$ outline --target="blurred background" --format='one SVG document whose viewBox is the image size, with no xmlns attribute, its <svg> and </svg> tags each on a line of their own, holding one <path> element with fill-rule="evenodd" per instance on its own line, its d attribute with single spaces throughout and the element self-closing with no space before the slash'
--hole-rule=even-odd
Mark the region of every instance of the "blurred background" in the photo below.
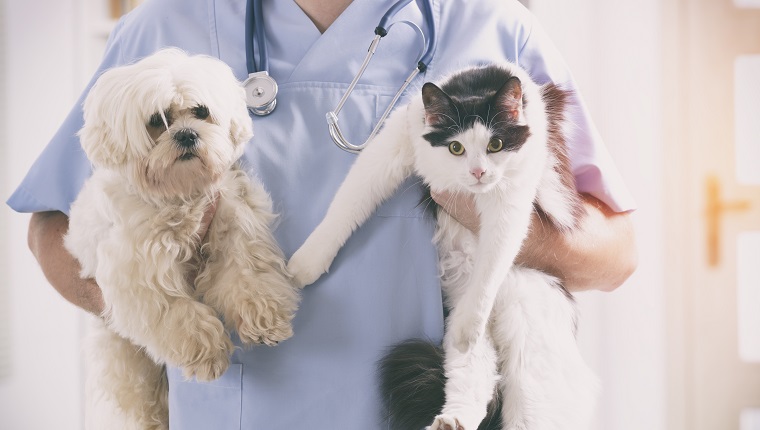
<svg viewBox="0 0 760 430">
<path fill-rule="evenodd" d="M 642 0 L 635 2 L 600 0 L 526 0 L 569 64 L 598 127 L 640 208 L 634 213 L 640 256 L 639 269 L 624 286 L 612 293 L 590 292 L 577 295 L 583 314 L 580 328 L 583 353 L 604 382 L 595 430 L 760 430 L 760 0 Z M 132 2 L 101 0 L 0 0 L 0 197 L 7 199 L 70 109 L 95 68 L 114 20 Z M 58 296 L 45 280 L 25 244 L 28 216 L 0 208 L 0 430 L 82 429 L 82 364 L 80 354 L 85 315 Z"/>
</svg>

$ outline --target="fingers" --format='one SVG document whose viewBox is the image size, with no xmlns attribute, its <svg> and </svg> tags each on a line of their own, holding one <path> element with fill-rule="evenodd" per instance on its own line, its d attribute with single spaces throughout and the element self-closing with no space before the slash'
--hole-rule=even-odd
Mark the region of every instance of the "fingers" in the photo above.
<svg viewBox="0 0 760 430">
<path fill-rule="evenodd" d="M 453 193 L 446 191 L 440 191 L 436 192 L 431 190 L 431 198 L 437 203 L 450 215 L 466 228 L 476 234 L 479 232 L 480 224 L 480 218 L 477 212 L 473 196 L 468 193 Z"/>
</svg>

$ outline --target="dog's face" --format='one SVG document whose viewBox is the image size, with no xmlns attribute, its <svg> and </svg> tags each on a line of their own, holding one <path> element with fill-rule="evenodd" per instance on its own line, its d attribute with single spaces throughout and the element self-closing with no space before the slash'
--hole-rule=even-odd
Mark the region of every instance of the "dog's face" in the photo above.
<svg viewBox="0 0 760 430">
<path fill-rule="evenodd" d="M 94 166 L 119 172 L 141 192 L 160 197 L 185 196 L 203 192 L 242 155 L 245 143 L 252 137 L 252 124 L 246 107 L 244 90 L 228 66 L 218 60 L 203 56 L 190 56 L 176 49 L 166 49 L 158 52 L 134 64 L 109 70 L 102 74 L 89 93 L 84 105 L 85 124 L 79 134 L 82 146 Z"/>
</svg>

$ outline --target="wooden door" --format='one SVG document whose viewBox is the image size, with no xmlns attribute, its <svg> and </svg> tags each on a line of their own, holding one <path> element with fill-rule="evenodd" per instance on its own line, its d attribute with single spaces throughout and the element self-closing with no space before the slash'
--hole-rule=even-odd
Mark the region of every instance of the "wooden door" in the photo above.
<svg viewBox="0 0 760 430">
<path fill-rule="evenodd" d="M 666 145 L 667 213 L 666 223 L 669 375 L 669 430 L 760 430 L 760 268 L 760 98 L 760 2 L 755 0 L 669 0 L 663 3 L 663 54 Z"/>
</svg>

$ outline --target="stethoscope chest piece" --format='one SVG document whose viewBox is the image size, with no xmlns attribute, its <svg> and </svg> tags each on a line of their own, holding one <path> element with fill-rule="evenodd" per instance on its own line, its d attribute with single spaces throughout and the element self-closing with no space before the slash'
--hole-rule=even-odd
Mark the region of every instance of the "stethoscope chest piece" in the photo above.
<svg viewBox="0 0 760 430">
<path fill-rule="evenodd" d="M 262 116 L 267 115 L 275 109 L 276 105 L 276 96 L 278 89 L 277 84 L 273 78 L 269 76 L 267 71 L 259 71 L 261 72 L 250 73 L 249 76 L 243 83 L 246 95 L 246 102 L 250 111 L 256 115 Z"/>
</svg>

